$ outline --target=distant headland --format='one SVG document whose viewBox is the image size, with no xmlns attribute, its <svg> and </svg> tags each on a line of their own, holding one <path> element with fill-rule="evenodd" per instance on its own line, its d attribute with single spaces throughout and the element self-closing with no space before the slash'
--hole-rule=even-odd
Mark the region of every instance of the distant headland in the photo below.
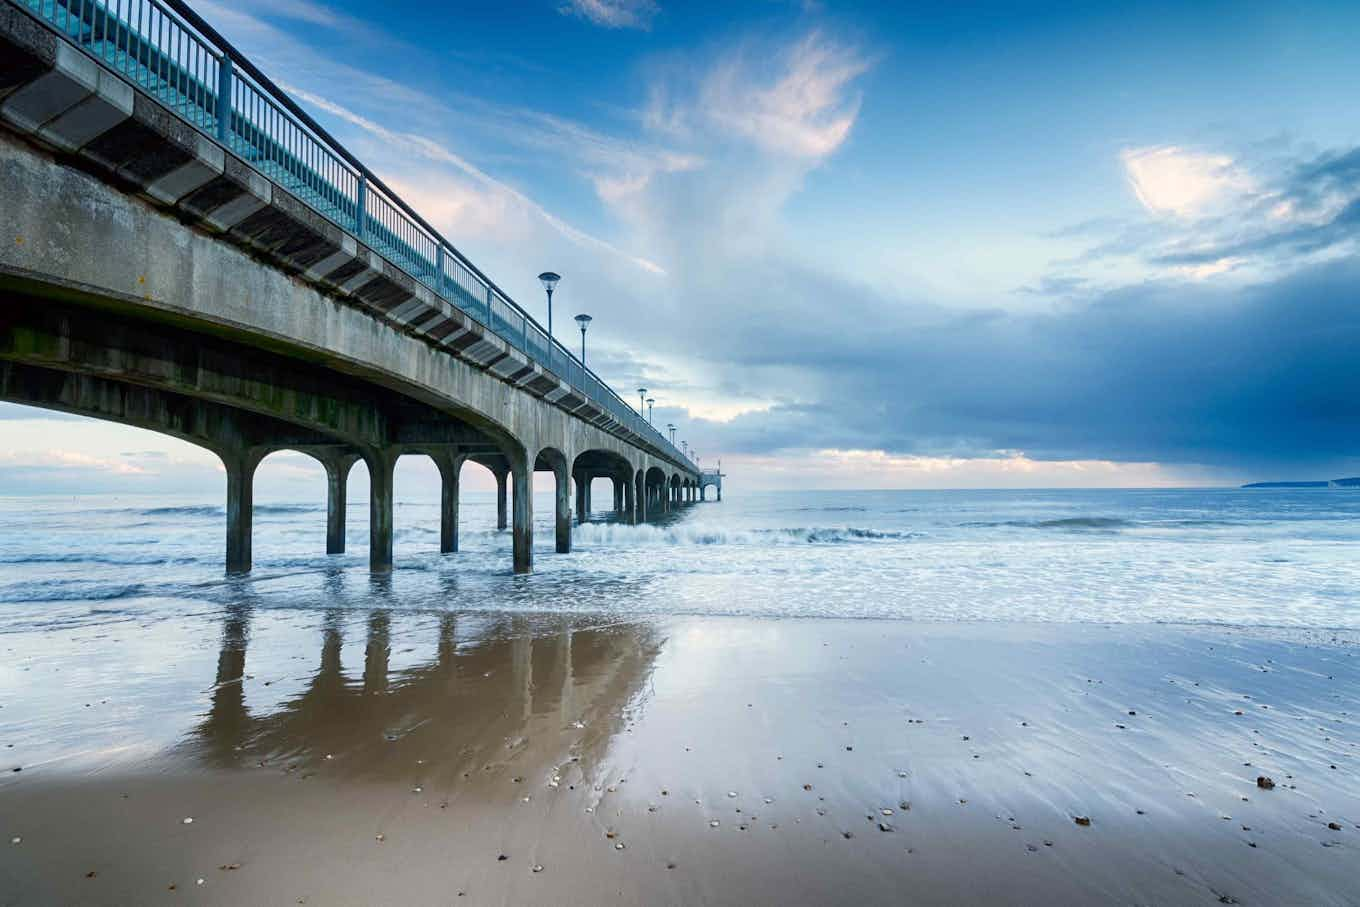
<svg viewBox="0 0 1360 907">
<path fill-rule="evenodd" d="M 1350 477 L 1331 480 L 1311 481 L 1294 481 L 1260 482 L 1246 484 L 1240 487 L 1248 489 L 1312 488 L 1360 488 L 1360 477 Z"/>
</svg>

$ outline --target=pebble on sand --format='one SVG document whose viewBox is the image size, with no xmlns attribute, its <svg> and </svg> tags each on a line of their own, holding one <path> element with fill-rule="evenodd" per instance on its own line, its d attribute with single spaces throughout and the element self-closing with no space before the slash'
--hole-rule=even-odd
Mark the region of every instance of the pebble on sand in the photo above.
<svg viewBox="0 0 1360 907">
<path fill-rule="evenodd" d="M 1269 776 L 1259 776 L 1256 780 L 1257 787 L 1261 789 L 1270 790 L 1275 787 L 1275 783 Z"/>
<path fill-rule="evenodd" d="M 11 838 L 10 844 L 14 845 L 18 845 L 22 843 L 22 837 L 18 836 L 15 836 Z"/>
<path fill-rule="evenodd" d="M 192 817 L 186 817 L 182 820 L 182 824 L 187 825 L 192 824 L 194 820 Z"/>
<path fill-rule="evenodd" d="M 1091 819 L 1086 816 L 1075 816 L 1074 819 L 1075 824 L 1086 827 L 1091 825 Z"/>
</svg>

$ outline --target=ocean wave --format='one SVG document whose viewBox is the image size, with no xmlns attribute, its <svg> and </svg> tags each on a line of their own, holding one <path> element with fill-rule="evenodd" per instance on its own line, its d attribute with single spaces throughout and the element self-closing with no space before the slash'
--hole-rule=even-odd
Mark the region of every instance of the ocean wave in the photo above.
<svg viewBox="0 0 1360 907">
<path fill-rule="evenodd" d="M 225 507 L 218 505 L 179 505 L 142 508 L 124 508 L 112 509 L 104 512 L 136 515 L 144 517 L 207 517 L 220 518 L 225 516 Z M 254 515 L 284 515 L 325 512 L 327 508 L 324 504 L 257 504 L 253 508 Z"/>
<path fill-rule="evenodd" d="M 1032 520 L 966 522 L 959 525 L 964 528 L 1017 528 L 1114 532 L 1125 529 L 1202 528 L 1229 527 L 1243 524 L 1234 521 L 1210 519 L 1139 520 L 1111 517 L 1086 516 Z"/>
<path fill-rule="evenodd" d="M 590 523 L 575 528 L 576 539 L 581 543 L 624 546 L 641 544 L 678 546 L 839 544 L 857 542 L 900 541 L 918 537 L 918 533 L 850 527 L 833 528 L 809 527 L 740 530 L 688 525 L 660 526 L 611 523 Z"/>
<path fill-rule="evenodd" d="M 959 524 L 963 528 L 1019 528 L 1073 530 L 1095 530 L 1110 531 L 1133 526 L 1133 522 L 1125 519 L 1106 517 L 1070 517 L 1039 520 L 976 521 Z"/>
<path fill-rule="evenodd" d="M 45 582 L 29 584 L 20 583 L 0 590 L 0 603 L 108 601 L 147 595 L 150 591 L 142 584 L 93 584 L 81 582 Z"/>
<path fill-rule="evenodd" d="M 202 505 L 195 506 L 173 506 L 146 508 L 134 508 L 124 509 L 116 512 L 131 513 L 146 516 L 225 516 L 225 510 L 222 506 Z"/>
<path fill-rule="evenodd" d="M 152 566 L 172 564 L 191 564 L 199 562 L 199 558 L 191 557 L 172 558 L 152 555 L 138 555 L 119 556 L 82 551 L 57 554 L 51 553 L 37 553 L 21 555 L 0 555 L 0 564 L 20 565 L 37 564 L 75 564 L 84 563 L 115 566 Z"/>
</svg>

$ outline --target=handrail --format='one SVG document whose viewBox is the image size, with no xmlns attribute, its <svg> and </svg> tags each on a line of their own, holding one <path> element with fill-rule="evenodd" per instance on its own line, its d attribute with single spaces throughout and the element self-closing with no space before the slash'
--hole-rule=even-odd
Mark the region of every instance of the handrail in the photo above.
<svg viewBox="0 0 1360 907">
<path fill-rule="evenodd" d="M 549 336 L 539 323 L 183 0 L 12 0 L 99 62 L 170 108 L 173 112 L 300 197 L 302 201 L 376 251 L 544 367 L 576 387 L 584 398 L 598 403 L 623 426 L 697 473 L 696 465 L 559 340 Z M 497 311 L 503 305 L 511 318 Z M 472 279 L 463 281 L 459 268 Z"/>
</svg>

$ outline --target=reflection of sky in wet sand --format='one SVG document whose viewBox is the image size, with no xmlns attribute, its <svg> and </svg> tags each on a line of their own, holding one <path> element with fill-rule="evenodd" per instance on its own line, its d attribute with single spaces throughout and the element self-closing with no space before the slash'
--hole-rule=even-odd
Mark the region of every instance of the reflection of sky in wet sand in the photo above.
<svg viewBox="0 0 1360 907">
<path fill-rule="evenodd" d="M 100 898 L 142 903 L 149 879 L 208 877 L 219 900 L 254 903 L 306 895 L 315 903 L 428 902 L 467 885 L 496 901 L 538 903 L 664 900 L 810 903 L 891 898 L 907 886 L 924 902 L 1142 899 L 1169 904 L 1228 895 L 1246 902 L 1342 903 L 1357 890 L 1350 864 L 1360 817 L 1360 660 L 1350 635 L 1218 629 L 687 618 L 658 621 L 371 607 L 280 607 L 280 601 L 248 594 L 226 609 L 149 619 L 116 617 L 5 636 L 0 741 L 22 773 L 0 777 L 0 831 L 24 837 L 21 850 L 0 850 L 0 874 L 38 903 L 80 899 L 85 871 L 98 870 Z M 1257 791 L 1257 772 L 1275 777 L 1275 791 Z M 215 867 L 240 864 L 227 880 Z"/>
</svg>

